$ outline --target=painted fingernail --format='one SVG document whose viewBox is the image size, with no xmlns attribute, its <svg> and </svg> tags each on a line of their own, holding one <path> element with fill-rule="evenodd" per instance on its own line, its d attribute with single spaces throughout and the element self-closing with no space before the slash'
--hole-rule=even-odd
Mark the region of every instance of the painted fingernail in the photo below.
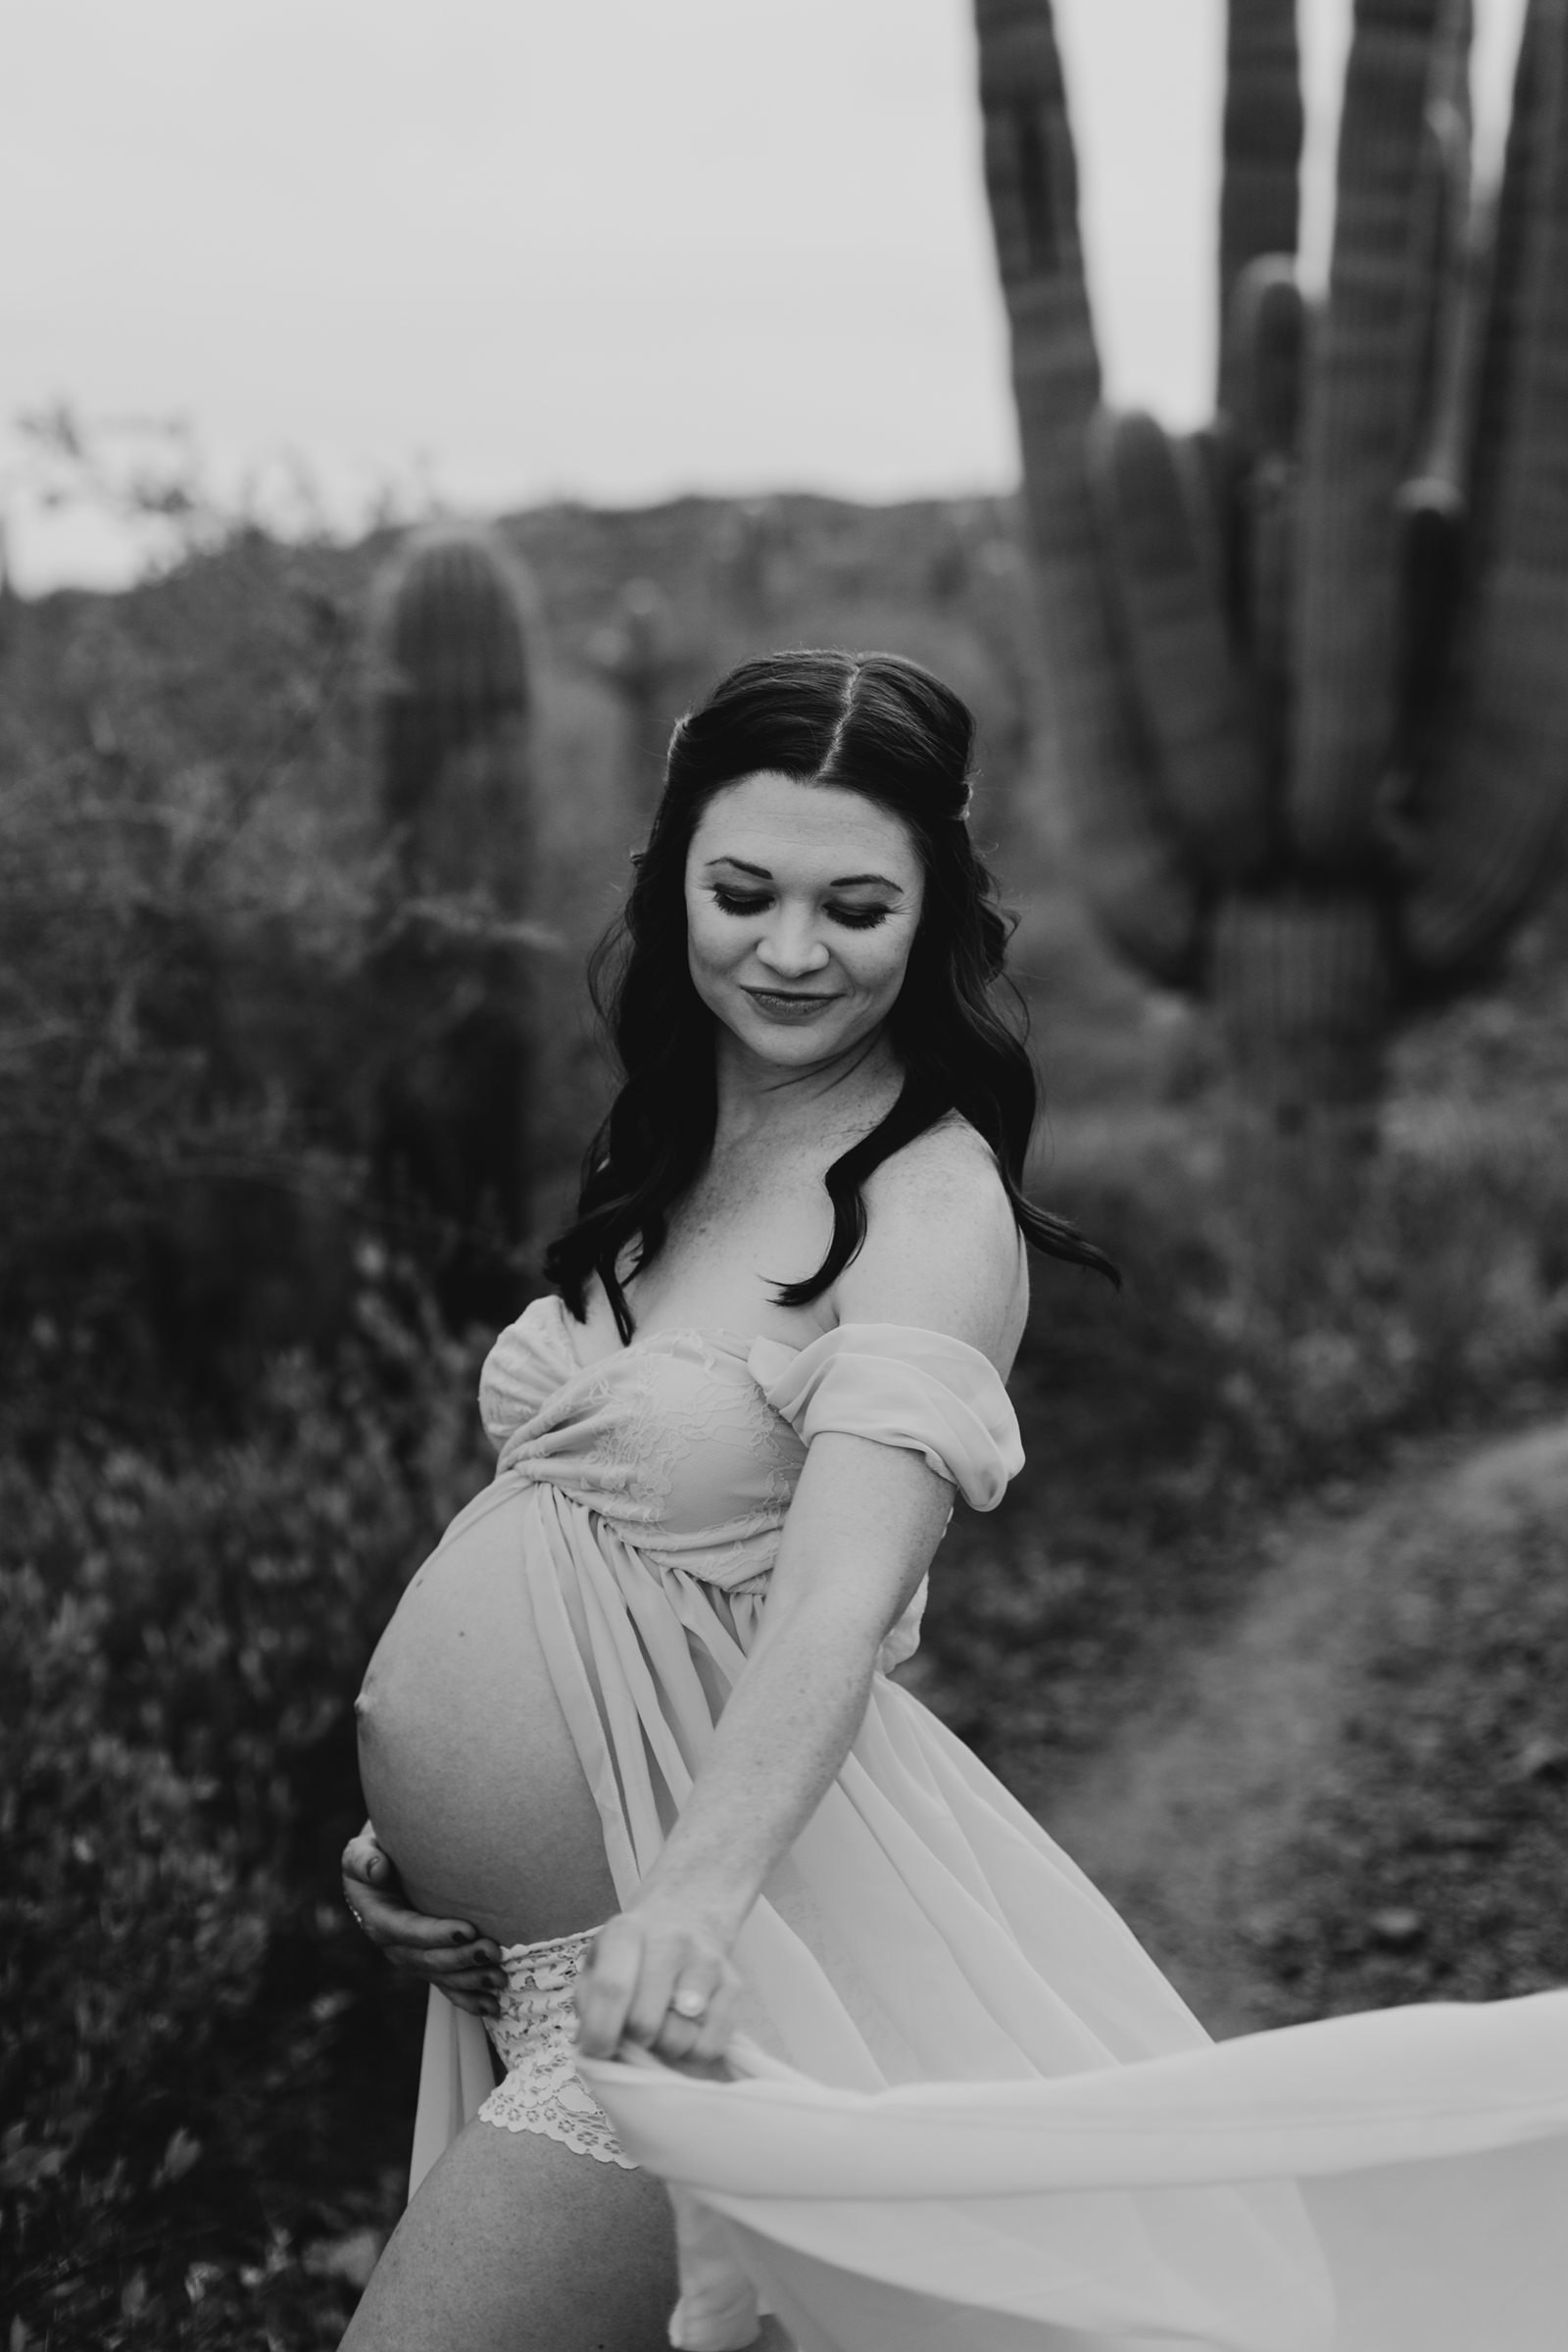
<svg viewBox="0 0 1568 2352">
<path fill-rule="evenodd" d="M 455 1944 L 462 1944 L 469 1940 L 469 1932 L 462 1927 L 453 1932 L 451 1941 Z"/>
</svg>

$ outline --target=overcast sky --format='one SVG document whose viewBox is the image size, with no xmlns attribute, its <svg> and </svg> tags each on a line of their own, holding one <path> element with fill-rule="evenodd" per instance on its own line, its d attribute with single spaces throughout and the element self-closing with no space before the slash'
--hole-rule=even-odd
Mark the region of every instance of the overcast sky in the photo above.
<svg viewBox="0 0 1568 2352">
<path fill-rule="evenodd" d="M 379 486 L 486 511 L 561 496 L 631 504 L 684 491 L 811 487 L 867 498 L 1009 486 L 1017 471 L 1003 328 L 981 183 L 968 0 L 36 0 L 8 12 L 0 35 L 0 185 L 9 231 L 0 270 L 0 477 L 19 585 L 122 576 L 138 551 L 90 515 L 40 513 L 11 419 L 62 397 L 99 424 L 183 416 L 218 483 L 287 513 L 303 466 L 340 525 L 356 520 Z M 1096 318 L 1111 395 L 1190 422 L 1210 399 L 1222 0 L 1055 0 L 1080 154 Z M 1329 167 L 1349 0 L 1300 0 L 1311 126 L 1306 249 L 1316 270 L 1327 252 Z M 1496 137 L 1522 0 L 1480 0 L 1483 131 Z"/>
</svg>

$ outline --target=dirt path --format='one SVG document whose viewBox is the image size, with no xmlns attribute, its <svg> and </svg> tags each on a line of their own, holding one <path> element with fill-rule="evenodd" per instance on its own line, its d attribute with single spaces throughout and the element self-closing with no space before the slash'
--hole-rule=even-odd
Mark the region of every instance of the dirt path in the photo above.
<svg viewBox="0 0 1568 2352">
<path fill-rule="evenodd" d="M 1568 1423 L 1554 1422 L 1449 1460 L 1406 1469 L 1349 1516 L 1305 1510 L 1288 1523 L 1244 1613 L 1208 1648 L 1173 1663 L 1169 1686 L 1055 1800 L 1041 1807 L 1041 1818 L 1117 1905 L 1212 2031 L 1227 2035 L 1267 2022 L 1267 1987 L 1251 1956 L 1257 1945 L 1247 1926 L 1264 1926 L 1279 1864 L 1336 1744 L 1346 1711 L 1355 1701 L 1373 1603 L 1421 1560 L 1424 1540 L 1463 1523 L 1481 1544 L 1505 1540 L 1521 1501 L 1568 1513 Z"/>
</svg>

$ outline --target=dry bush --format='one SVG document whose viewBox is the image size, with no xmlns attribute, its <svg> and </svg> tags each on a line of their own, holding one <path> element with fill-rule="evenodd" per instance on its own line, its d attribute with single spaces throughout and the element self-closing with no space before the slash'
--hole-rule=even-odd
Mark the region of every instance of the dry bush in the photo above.
<svg viewBox="0 0 1568 2352">
<path fill-rule="evenodd" d="M 383 2223 L 396 2188 L 417 2017 L 341 1912 L 335 1854 L 361 1817 L 351 1709 L 368 1655 L 408 1576 L 448 1517 L 489 1474 L 472 1408 L 475 1357 L 376 1281 L 358 1296 L 355 1336 L 327 1375 L 299 1356 L 275 1359 L 251 1398 L 244 1438 L 219 1443 L 166 1421 L 156 1446 L 112 1442 L 91 1426 L 63 1435 L 46 1475 L 0 1473 L 0 1605 L 7 1631 L 0 1681 L 0 2263 L 11 2292 L 2 2317 L 55 2346 L 166 2346 L 188 2321 L 198 2341 L 263 2344 L 267 2325 L 315 2302 L 342 2322 L 335 2290 L 311 2284 L 277 2239 Z"/>
<path fill-rule="evenodd" d="M 358 1107 L 352 1093 L 353 974 L 374 872 L 351 793 L 352 639 L 346 612 L 308 565 L 265 544 L 241 546 L 123 612 L 84 599 L 64 661 L 30 674 L 25 641 L 12 653 L 8 724 L 0 744 L 0 1290 L 13 1325 L 39 1314 L 68 1329 L 72 1346 L 103 1334 L 119 1350 L 146 1354 L 148 1299 L 200 1267 L 200 1226 L 231 1199 L 247 1212 L 206 1254 L 250 1255 L 282 1238 L 317 1262 L 351 1192 Z"/>
</svg>

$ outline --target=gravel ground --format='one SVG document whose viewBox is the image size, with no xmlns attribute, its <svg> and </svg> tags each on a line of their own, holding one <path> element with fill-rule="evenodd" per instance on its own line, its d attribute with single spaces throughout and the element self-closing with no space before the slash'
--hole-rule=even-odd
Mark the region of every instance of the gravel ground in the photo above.
<svg viewBox="0 0 1568 2352">
<path fill-rule="evenodd" d="M 1495 1998 L 1537 1990 L 1568 1979 L 1568 1423 L 1559 1420 L 1463 1453 L 1428 1445 L 1372 1494 L 1301 1506 L 1279 1532 L 1244 1609 L 1175 1664 L 1160 1692 L 1128 1720 L 1109 1746 L 1039 1803 L 1042 1818 L 1115 1902 L 1210 2027 L 1221 2034 L 1346 2011 L 1423 2000 Z"/>
</svg>

